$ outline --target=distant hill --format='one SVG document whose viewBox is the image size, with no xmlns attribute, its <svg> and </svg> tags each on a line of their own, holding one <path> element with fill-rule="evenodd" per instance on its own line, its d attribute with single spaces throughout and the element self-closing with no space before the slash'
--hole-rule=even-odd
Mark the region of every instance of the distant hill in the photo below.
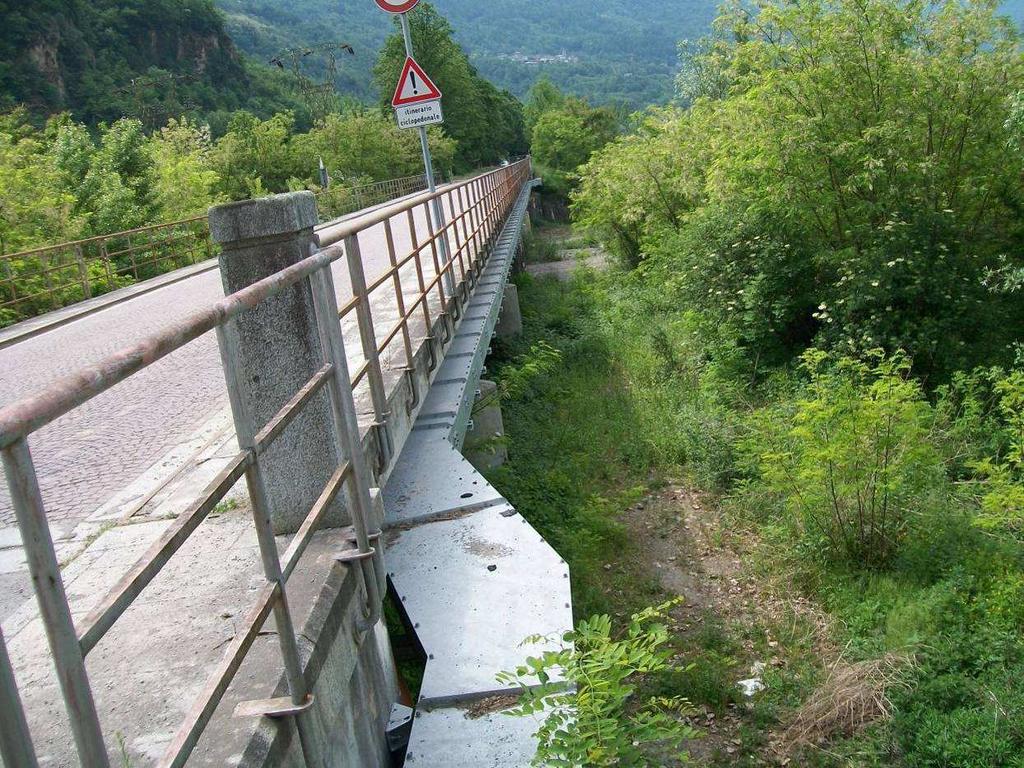
<svg viewBox="0 0 1024 768">
<path fill-rule="evenodd" d="M 341 93 L 364 101 L 377 100 L 370 74 L 381 44 L 394 27 L 391 18 L 368 0 L 33 0 L 0 0 L 0 110 L 24 103 L 40 114 L 69 109 L 79 119 L 92 123 L 134 114 L 152 127 L 168 116 L 188 112 L 209 117 L 215 126 L 223 125 L 225 113 L 244 107 L 263 116 L 281 108 L 300 107 L 293 92 L 294 77 L 266 64 L 281 52 L 327 42 L 350 42 L 356 55 L 337 59 L 336 86 Z M 671 99 L 679 41 L 706 35 L 721 0 L 432 0 L 454 27 L 456 38 L 484 77 L 522 97 L 539 75 L 546 74 L 558 85 L 595 103 L 617 103 L 633 109 Z M 301 57 L 303 73 L 321 81 L 327 71 L 321 54 Z M 1002 7 L 1019 23 L 1024 19 L 1024 0 L 1007 0 Z"/>
<path fill-rule="evenodd" d="M 22 103 L 40 115 L 68 109 L 85 122 L 111 121 L 126 115 L 136 116 L 152 126 L 164 123 L 167 117 L 188 112 L 207 114 L 246 107 L 262 113 L 294 104 L 285 91 L 283 78 L 264 67 L 253 68 L 240 55 L 224 29 L 223 17 L 208 0 L 0 0 L 0 110 Z"/>
<path fill-rule="evenodd" d="M 541 73 L 547 73 L 559 86 L 599 103 L 618 102 L 635 108 L 671 98 L 673 76 L 677 66 L 677 44 L 681 40 L 706 34 L 720 0 L 479 0 L 433 0 L 433 4 L 454 26 L 456 39 L 468 52 L 483 76 L 521 96 Z M 379 47 L 392 28 L 391 19 L 368 0 L 216 0 L 227 16 L 228 31 L 241 48 L 267 61 L 283 49 L 327 41 L 345 41 L 356 47 L 356 58 L 341 60 L 338 83 L 343 92 L 359 98 L 374 98 L 369 75 Z"/>
<path fill-rule="evenodd" d="M 619 103 L 636 108 L 671 99 L 678 62 L 678 42 L 706 35 L 722 0 L 486 0 L 431 0 L 454 26 L 456 38 L 468 52 L 483 76 L 521 97 L 540 74 L 547 73 L 560 87 L 598 103 Z M 342 61 L 337 83 L 342 92 L 362 99 L 374 98 L 370 73 L 378 49 L 391 28 L 391 20 L 368 0 L 216 0 L 227 15 L 229 31 L 240 47 L 265 60 L 287 48 L 328 41 L 346 41 L 356 48 L 356 58 Z M 1019 23 L 1024 19 L 1024 0 L 1007 0 L 1003 9 Z M 310 61 L 311 72 L 317 70 L 317 61 Z"/>
</svg>

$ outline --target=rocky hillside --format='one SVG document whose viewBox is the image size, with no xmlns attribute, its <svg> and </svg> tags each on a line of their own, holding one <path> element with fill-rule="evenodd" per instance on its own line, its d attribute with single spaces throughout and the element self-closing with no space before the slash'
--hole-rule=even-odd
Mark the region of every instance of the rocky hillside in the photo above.
<svg viewBox="0 0 1024 768">
<path fill-rule="evenodd" d="M 248 107 L 263 111 L 287 104 L 288 98 L 268 70 L 255 68 L 243 59 L 224 29 L 222 17 L 209 0 L 34 0 L 28 3 L 15 0 L 0 1 L 0 109 L 22 104 L 40 115 L 69 109 L 76 118 L 92 123 L 133 115 L 151 126 L 163 123 L 167 117 L 191 112 L 205 114 Z"/>
</svg>

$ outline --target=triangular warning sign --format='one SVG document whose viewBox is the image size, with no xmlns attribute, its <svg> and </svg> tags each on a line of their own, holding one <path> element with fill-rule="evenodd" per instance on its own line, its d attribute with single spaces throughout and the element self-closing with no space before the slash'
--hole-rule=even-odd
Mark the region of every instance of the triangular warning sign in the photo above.
<svg viewBox="0 0 1024 768">
<path fill-rule="evenodd" d="M 442 95 L 438 88 L 430 79 L 419 64 L 411 58 L 407 58 L 404 65 L 392 102 L 394 107 L 418 103 L 440 99 Z"/>
</svg>

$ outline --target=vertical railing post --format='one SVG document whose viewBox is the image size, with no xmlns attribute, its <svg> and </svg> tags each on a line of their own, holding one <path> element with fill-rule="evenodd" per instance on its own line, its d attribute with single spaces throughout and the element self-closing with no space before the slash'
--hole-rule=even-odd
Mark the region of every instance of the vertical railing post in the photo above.
<svg viewBox="0 0 1024 768">
<path fill-rule="evenodd" d="M 407 404 L 407 412 L 411 414 L 419 404 L 420 398 L 415 376 L 414 356 L 405 301 L 402 286 L 400 270 L 398 263 L 391 223 L 391 219 L 386 219 L 384 223 L 385 237 L 395 292 L 396 304 L 400 318 L 402 339 L 406 362 L 404 371 L 408 381 L 411 396 Z"/>
<path fill-rule="evenodd" d="M 424 333 L 429 338 L 431 334 L 431 326 L 429 308 L 426 298 L 426 284 L 421 262 L 422 252 L 419 245 L 416 226 L 412 207 L 406 211 L 408 223 L 409 234 L 413 252 L 418 284 L 420 300 L 424 317 L 425 328 Z"/>
<path fill-rule="evenodd" d="M 450 188 L 446 193 L 449 208 L 451 212 L 449 219 L 455 242 L 455 250 L 452 256 L 452 268 L 454 276 L 454 263 L 457 258 L 461 276 L 459 283 L 462 287 L 462 296 L 464 297 L 468 295 L 469 286 L 466 275 L 466 269 L 464 260 L 463 247 L 459 232 L 459 228 L 461 209 L 457 212 L 456 207 L 453 201 L 453 194 Z"/>
<path fill-rule="evenodd" d="M 110 765 L 80 646 L 76 633 L 46 517 L 44 506 L 29 448 L 23 437 L 3 450 L 3 464 L 42 619 L 47 635 L 81 765 L 90 768 L 105 768 Z"/>
<path fill-rule="evenodd" d="M 80 278 L 82 285 L 84 299 L 91 299 L 91 285 L 89 277 L 88 269 L 81 244 L 77 244 L 74 249 Z"/>
<path fill-rule="evenodd" d="M 24 712 L 20 699 L 3 635 L 0 629 L 0 714 L 0 758 L 6 768 L 37 768 L 38 764 Z"/>
<path fill-rule="evenodd" d="M 422 251 L 419 245 L 413 207 L 406 210 L 407 220 L 419 291 L 418 298 L 424 317 L 424 337 L 430 358 L 429 370 L 433 371 L 436 366 L 437 360 L 433 343 L 435 338 L 432 332 L 428 298 L 425 279 L 421 261 Z"/>
<path fill-rule="evenodd" d="M 473 208 L 474 252 L 473 266 L 476 276 L 478 280 L 481 272 L 481 262 L 484 244 L 483 233 L 483 226 L 481 180 L 476 178 L 471 185 L 473 193 L 472 210 Z"/>
<path fill-rule="evenodd" d="M 436 286 L 440 304 L 438 316 L 442 323 L 442 329 L 447 334 L 440 340 L 440 348 L 443 349 L 450 339 L 453 331 L 448 327 L 452 320 L 447 307 L 447 299 L 443 277 L 446 272 L 439 260 L 437 244 L 439 239 L 439 233 L 436 233 L 432 217 L 425 203 L 424 207 L 433 261 Z"/>
<path fill-rule="evenodd" d="M 356 312 L 364 357 L 369 364 L 368 375 L 371 400 L 374 413 L 374 427 L 377 434 L 381 471 L 388 466 L 392 452 L 391 438 L 387 420 L 387 402 L 378 352 L 369 295 L 367 289 L 360 248 L 357 235 L 349 235 L 344 242 L 344 249 L 348 265 L 353 296 L 357 298 Z"/>
<path fill-rule="evenodd" d="M 390 267 L 393 271 L 392 276 L 396 300 L 396 306 L 402 319 L 401 330 L 407 366 L 412 369 L 414 363 L 411 338 L 407 320 L 404 318 L 407 312 L 401 279 L 401 271 L 399 267 L 394 242 L 393 232 L 390 218 L 384 221 L 385 238 Z"/>
<path fill-rule="evenodd" d="M 359 628 L 366 632 L 379 621 L 381 613 L 381 594 L 386 587 L 383 558 L 383 541 L 378 538 L 375 548 L 370 544 L 371 524 L 374 528 L 383 525 L 383 520 L 372 520 L 373 503 L 371 497 L 372 477 L 362 445 L 350 377 L 332 274 L 328 266 L 311 276 L 311 281 L 324 353 L 324 360 L 332 365 L 333 373 L 328 385 L 336 438 L 343 454 L 352 468 L 352 481 L 344 484 L 346 504 L 351 519 L 359 552 L 372 555 L 372 559 L 360 558 L 359 562 L 368 610 Z"/>
<path fill-rule="evenodd" d="M 99 257 L 104 266 L 104 269 L 108 286 L 113 286 L 114 280 L 114 275 L 117 270 L 112 270 L 112 266 L 106 248 L 106 240 L 100 240 L 98 245 L 99 249 Z"/>
<path fill-rule="evenodd" d="M 467 289 L 472 290 L 476 284 L 476 277 L 473 266 L 472 239 L 471 235 L 472 215 L 472 207 L 467 187 L 461 185 L 458 189 L 459 204 L 461 211 L 462 237 L 463 247 L 465 251 L 466 275 L 469 282 Z"/>
<path fill-rule="evenodd" d="M 279 644 L 292 703 L 298 707 L 306 704 L 309 693 L 302 667 L 296 636 L 287 598 L 286 582 L 283 577 L 261 464 L 262 458 L 257 450 L 252 416 L 248 411 L 240 380 L 239 367 L 230 335 L 237 336 L 236 317 L 216 329 L 221 360 L 239 448 L 250 453 L 250 461 L 244 473 L 265 577 L 268 582 L 278 584 L 279 591 L 273 610 Z M 307 730 L 305 714 L 299 711 L 294 718 L 307 768 L 315 768 L 321 764 Z"/>
</svg>

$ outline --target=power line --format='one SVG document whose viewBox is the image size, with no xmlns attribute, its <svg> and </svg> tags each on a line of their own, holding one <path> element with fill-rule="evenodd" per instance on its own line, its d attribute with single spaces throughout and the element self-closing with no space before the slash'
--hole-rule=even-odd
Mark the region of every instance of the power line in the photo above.
<svg viewBox="0 0 1024 768">
<path fill-rule="evenodd" d="M 290 71 L 295 78 L 309 110 L 314 118 L 324 117 L 334 105 L 336 94 L 336 82 L 338 70 L 338 59 L 342 54 L 355 55 L 353 47 L 347 43 L 335 42 L 327 42 L 318 44 L 285 49 L 268 61 L 282 70 Z M 325 79 L 318 81 L 307 74 L 314 61 L 322 61 Z"/>
</svg>

